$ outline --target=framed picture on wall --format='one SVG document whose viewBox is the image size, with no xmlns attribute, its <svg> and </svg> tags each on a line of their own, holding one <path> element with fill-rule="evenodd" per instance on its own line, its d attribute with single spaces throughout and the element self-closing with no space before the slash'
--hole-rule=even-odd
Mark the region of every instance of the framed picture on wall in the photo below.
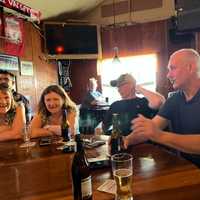
<svg viewBox="0 0 200 200">
<path fill-rule="evenodd" d="M 33 62 L 27 61 L 21 61 L 20 64 L 20 69 L 21 75 L 29 76 L 33 76 L 34 72 L 33 74 Z"/>
<path fill-rule="evenodd" d="M 5 54 L 0 54 L 0 69 L 6 70 L 17 71 L 19 70 L 19 58 L 16 56 L 9 55 Z"/>
</svg>

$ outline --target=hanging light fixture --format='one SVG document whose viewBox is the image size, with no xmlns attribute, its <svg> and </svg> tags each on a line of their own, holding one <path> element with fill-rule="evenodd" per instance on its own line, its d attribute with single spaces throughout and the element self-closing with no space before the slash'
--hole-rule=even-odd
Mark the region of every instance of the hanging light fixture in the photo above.
<svg viewBox="0 0 200 200">
<path fill-rule="evenodd" d="M 114 55 L 112 63 L 115 64 L 120 64 L 121 63 L 118 55 L 119 50 L 117 46 L 116 45 L 113 49 L 114 51 Z M 116 19 L 114 18 L 116 18 L 115 14 L 116 16 L 115 4 L 115 0 L 113 0 L 113 12 L 114 22 L 113 27 L 114 37 L 114 41 L 116 44 L 116 37 L 115 39 L 116 29 Z"/>
<path fill-rule="evenodd" d="M 114 48 L 114 55 L 112 63 L 114 64 L 118 64 L 121 63 L 118 55 L 118 47 L 114 47 L 113 50 Z"/>
</svg>

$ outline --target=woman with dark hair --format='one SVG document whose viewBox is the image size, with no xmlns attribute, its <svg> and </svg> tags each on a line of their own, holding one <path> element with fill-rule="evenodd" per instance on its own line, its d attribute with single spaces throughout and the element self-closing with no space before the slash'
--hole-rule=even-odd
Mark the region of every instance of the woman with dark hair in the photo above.
<svg viewBox="0 0 200 200">
<path fill-rule="evenodd" d="M 40 99 L 38 108 L 38 112 L 34 117 L 31 123 L 32 137 L 48 136 L 55 135 L 61 135 L 61 124 L 62 126 L 64 119 L 69 124 L 70 132 L 73 136 L 75 133 L 77 110 L 76 105 L 70 98 L 64 90 L 63 88 L 58 85 L 49 85 L 43 92 Z"/>
<path fill-rule="evenodd" d="M 21 137 L 21 133 L 24 126 L 26 122 L 25 114 L 25 110 L 23 105 L 21 104 L 17 104 L 14 100 L 12 93 L 12 89 L 5 83 L 1 83 L 0 86 L 0 141 L 16 139 L 18 139 Z"/>
</svg>

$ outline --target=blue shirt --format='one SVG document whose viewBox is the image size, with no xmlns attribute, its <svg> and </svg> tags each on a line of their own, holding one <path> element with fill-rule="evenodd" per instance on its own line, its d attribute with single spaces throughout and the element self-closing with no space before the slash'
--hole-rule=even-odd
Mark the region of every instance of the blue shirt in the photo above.
<svg viewBox="0 0 200 200">
<path fill-rule="evenodd" d="M 174 94 L 169 98 L 167 100 L 163 106 L 158 113 L 161 117 L 168 119 L 171 123 L 172 128 L 173 132 L 181 134 L 200 134 L 200 116 L 199 118 L 200 112 L 200 89 L 196 94 L 191 100 L 187 101 L 186 101 L 184 93 L 181 91 L 179 91 Z"/>
<path fill-rule="evenodd" d="M 167 100 L 159 112 L 158 115 L 164 118 L 170 120 L 171 124 L 172 131 L 178 134 L 200 134 L 200 89 L 199 89 L 192 99 L 188 101 L 187 102 L 184 94 L 183 91 L 178 91 L 175 93 L 169 98 Z M 200 167 L 200 156 L 191 154 L 181 153 L 182 156 L 191 161 Z"/>
<path fill-rule="evenodd" d="M 82 103 L 82 107 L 85 108 L 90 108 L 94 106 L 91 104 L 94 100 L 100 101 L 103 97 L 102 94 L 98 91 L 89 91 L 86 95 Z"/>
</svg>

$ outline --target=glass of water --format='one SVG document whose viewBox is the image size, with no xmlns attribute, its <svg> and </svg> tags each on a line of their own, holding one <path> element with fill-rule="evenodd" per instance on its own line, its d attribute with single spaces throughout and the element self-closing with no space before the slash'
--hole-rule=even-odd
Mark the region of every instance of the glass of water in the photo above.
<svg viewBox="0 0 200 200">
<path fill-rule="evenodd" d="M 132 178 L 133 174 L 132 163 L 133 159 L 132 155 L 131 155 L 127 153 L 120 153 L 118 154 L 114 154 L 111 158 L 112 170 L 114 179 L 116 183 L 116 189 L 117 189 L 116 193 L 115 200 L 133 200 L 132 189 Z"/>
</svg>

